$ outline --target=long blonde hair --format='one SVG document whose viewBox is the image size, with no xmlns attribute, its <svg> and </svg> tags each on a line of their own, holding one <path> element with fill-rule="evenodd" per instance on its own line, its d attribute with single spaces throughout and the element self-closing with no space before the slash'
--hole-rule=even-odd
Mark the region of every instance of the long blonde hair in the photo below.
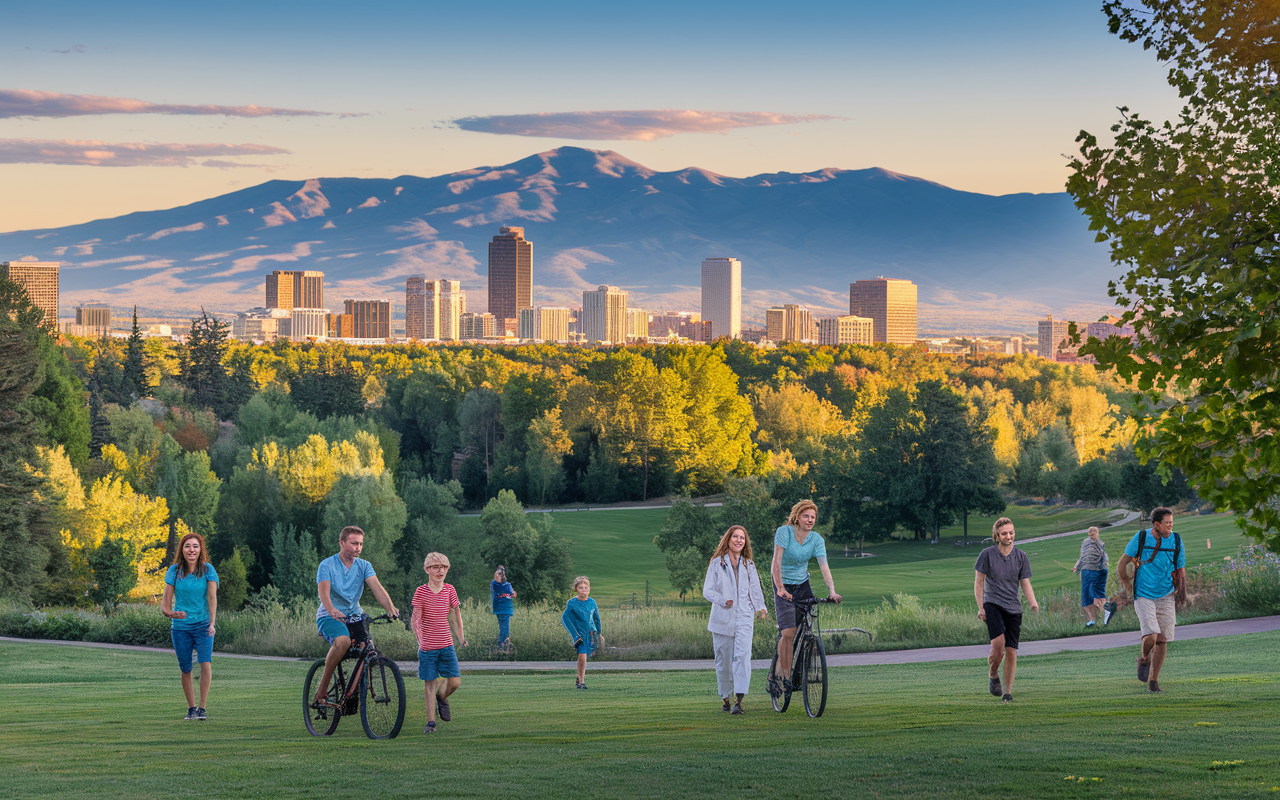
<svg viewBox="0 0 1280 800">
<path fill-rule="evenodd" d="M 813 510 L 816 518 L 817 514 L 817 506 L 811 499 L 805 499 L 798 502 L 792 507 L 788 520 L 788 525 L 795 525 L 803 513 L 808 510 Z"/>
<path fill-rule="evenodd" d="M 732 525 L 725 532 L 712 556 L 712 560 L 724 556 L 730 552 L 730 541 L 734 532 L 738 530 L 742 531 L 745 539 L 745 543 L 742 551 L 742 555 L 750 564 L 753 560 L 750 536 L 743 525 Z"/>
</svg>

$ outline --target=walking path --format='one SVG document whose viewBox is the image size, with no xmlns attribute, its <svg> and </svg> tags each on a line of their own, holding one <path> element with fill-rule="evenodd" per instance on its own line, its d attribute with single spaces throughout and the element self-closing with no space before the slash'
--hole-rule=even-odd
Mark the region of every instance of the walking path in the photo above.
<svg viewBox="0 0 1280 800">
<path fill-rule="evenodd" d="M 989 644 L 835 655 L 828 656 L 828 666 L 849 666 L 935 662 L 986 658 Z M 1020 657 L 1070 651 L 1089 651 L 1138 645 L 1140 638 L 1136 630 L 1039 641 L 1024 641 L 1018 651 Z M 1177 641 L 1280 630 L 1280 615 L 1178 626 Z M 669 661 L 592 661 L 592 671 L 673 671 L 710 670 L 714 668 L 713 660 L 673 660 Z M 577 662 L 509 661 L 495 662 L 465 661 L 460 664 L 463 671 L 543 672 L 575 670 Z M 0 643 L 64 645 L 171 654 L 172 649 L 104 643 L 0 637 Z M 218 653 L 218 657 L 274 661 L 311 661 L 315 659 Z M 403 672 L 416 675 L 417 662 L 398 662 Z M 752 660 L 752 669 L 768 669 L 770 660 Z"/>
</svg>

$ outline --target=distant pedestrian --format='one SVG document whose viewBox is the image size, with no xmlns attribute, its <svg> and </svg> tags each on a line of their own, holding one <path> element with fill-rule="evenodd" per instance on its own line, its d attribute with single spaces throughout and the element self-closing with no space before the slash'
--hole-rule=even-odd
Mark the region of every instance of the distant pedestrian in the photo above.
<svg viewBox="0 0 1280 800">
<path fill-rule="evenodd" d="M 1011 703 L 1023 611 L 1019 593 L 1021 589 L 1033 611 L 1040 611 L 1030 580 L 1031 568 L 1026 553 L 1014 546 L 1015 530 L 1013 521 L 1003 516 L 993 524 L 993 534 L 996 544 L 983 550 L 976 561 L 974 592 L 979 608 L 978 617 L 986 623 L 990 639 L 989 666 L 989 691 L 995 696 L 1002 697 L 1002 702 Z M 1003 661 L 1003 684 L 1000 678 L 1000 669 Z"/>
<path fill-rule="evenodd" d="M 174 561 L 165 574 L 165 585 L 161 606 L 162 613 L 171 620 L 171 637 L 181 673 L 181 683 L 188 705 L 186 720 L 205 720 L 207 700 L 212 678 L 211 659 L 217 609 L 218 576 L 208 557 L 204 539 L 200 534 L 191 532 L 184 535 L 179 542 Z M 192 661 L 193 650 L 200 668 L 198 705 L 193 684 Z"/>
<path fill-rule="evenodd" d="M 424 558 L 424 570 L 428 576 L 428 583 L 417 588 L 412 600 L 411 626 L 419 643 L 419 678 L 424 681 L 424 699 L 428 720 L 424 734 L 434 733 L 436 729 L 436 717 L 445 722 L 451 721 L 451 711 L 448 699 L 460 686 L 460 672 L 454 641 L 463 646 L 467 645 L 460 610 L 460 603 L 454 587 L 444 581 L 450 566 L 449 559 L 441 553 L 431 552 Z"/>
<path fill-rule="evenodd" d="M 1137 659 L 1137 679 L 1146 683 L 1148 691 L 1158 693 L 1162 691 L 1157 680 L 1167 655 L 1167 644 L 1175 639 L 1176 606 L 1186 602 L 1185 573 L 1185 554 L 1180 536 L 1173 531 L 1173 511 L 1161 506 L 1152 511 L 1150 528 L 1138 532 L 1128 543 L 1118 565 L 1120 578 L 1126 589 L 1132 589 L 1134 608 L 1141 626 L 1142 644 Z M 1128 568 L 1130 563 L 1136 564 L 1131 578 Z"/>
<path fill-rule="evenodd" d="M 1106 604 L 1106 589 L 1109 559 L 1105 549 L 1105 543 L 1099 539 L 1099 527 L 1089 527 L 1087 536 L 1081 544 L 1080 556 L 1072 569 L 1081 576 L 1081 605 L 1087 618 L 1086 627 L 1095 626 L 1097 610 Z M 1104 625 L 1109 622 L 1109 618 L 1104 621 Z"/>
<path fill-rule="evenodd" d="M 510 648 L 509 627 L 510 618 L 513 614 L 513 600 L 518 594 L 507 580 L 505 569 L 501 564 L 497 566 L 490 586 L 492 613 L 497 617 L 498 626 L 497 645 L 502 648 Z"/>
<path fill-rule="evenodd" d="M 749 691 L 755 614 L 764 619 L 767 614 L 759 576 L 752 560 L 751 544 L 746 528 L 735 524 L 726 531 L 712 556 L 704 582 L 702 594 L 712 606 L 707 629 L 712 632 L 718 692 L 723 702 L 723 711 L 742 715 L 742 699 Z M 730 706 L 730 693 L 737 698 Z"/>
<path fill-rule="evenodd" d="M 586 689 L 585 670 L 588 658 L 594 651 L 596 642 L 603 644 L 601 620 L 597 604 L 590 596 L 590 580 L 585 576 L 578 576 L 572 585 L 577 596 L 569 598 L 562 616 L 562 622 L 568 631 L 577 653 L 577 689 Z"/>
</svg>

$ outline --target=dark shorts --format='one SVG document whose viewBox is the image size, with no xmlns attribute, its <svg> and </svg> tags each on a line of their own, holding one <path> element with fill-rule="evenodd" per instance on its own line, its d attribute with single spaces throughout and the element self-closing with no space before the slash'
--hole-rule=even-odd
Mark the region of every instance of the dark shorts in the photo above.
<svg viewBox="0 0 1280 800">
<path fill-rule="evenodd" d="M 993 640 L 1003 635 L 1006 649 L 1018 649 L 1022 617 L 1021 613 L 1013 613 L 997 605 L 990 603 L 985 603 L 983 607 L 986 614 L 986 623 L 989 635 L 989 639 Z"/>
<path fill-rule="evenodd" d="M 1105 599 L 1108 570 L 1093 570 L 1081 569 L 1080 573 L 1081 577 L 1081 606 L 1085 607 L 1093 604 L 1095 599 Z"/>
<path fill-rule="evenodd" d="M 792 594 L 794 598 L 790 601 L 775 593 L 775 606 L 778 631 L 797 626 L 797 616 L 796 605 L 802 605 L 807 606 L 817 602 L 809 580 L 797 585 L 784 584 L 785 590 Z M 804 614 L 803 609 L 799 613 Z"/>
<path fill-rule="evenodd" d="M 420 650 L 418 654 L 418 672 L 419 678 L 425 681 L 432 681 L 438 678 L 461 677 L 455 648 L 451 646 L 445 648 L 425 651 Z"/>
</svg>

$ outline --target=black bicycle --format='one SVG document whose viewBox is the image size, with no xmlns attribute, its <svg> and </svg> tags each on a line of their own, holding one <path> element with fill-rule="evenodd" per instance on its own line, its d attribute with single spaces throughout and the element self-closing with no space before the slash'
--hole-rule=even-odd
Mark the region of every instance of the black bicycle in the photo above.
<svg viewBox="0 0 1280 800">
<path fill-rule="evenodd" d="M 323 658 L 315 662 L 309 670 L 304 681 L 303 708 L 306 728 L 313 736 L 326 736 L 333 733 L 342 717 L 359 712 L 365 734 L 372 739 L 394 739 L 400 731 L 405 716 L 406 698 L 403 678 L 395 662 L 379 653 L 369 634 L 369 624 L 387 624 L 397 619 L 384 614 L 374 618 L 363 615 L 349 619 L 347 625 L 352 637 L 352 644 L 335 670 L 324 700 L 318 702 L 314 698 L 326 664 Z"/>
<path fill-rule="evenodd" d="M 797 612 L 803 608 L 804 613 L 798 619 L 794 638 L 790 690 L 785 689 L 778 685 L 782 681 L 777 677 L 778 649 L 776 645 L 769 673 L 771 703 L 775 711 L 784 712 L 788 709 L 793 691 L 801 691 L 806 712 L 811 719 L 821 716 L 825 708 L 827 689 L 827 668 L 826 657 L 819 624 L 818 603 L 835 603 L 830 597 L 796 604 Z M 778 642 L 782 639 L 779 633 Z"/>
</svg>

